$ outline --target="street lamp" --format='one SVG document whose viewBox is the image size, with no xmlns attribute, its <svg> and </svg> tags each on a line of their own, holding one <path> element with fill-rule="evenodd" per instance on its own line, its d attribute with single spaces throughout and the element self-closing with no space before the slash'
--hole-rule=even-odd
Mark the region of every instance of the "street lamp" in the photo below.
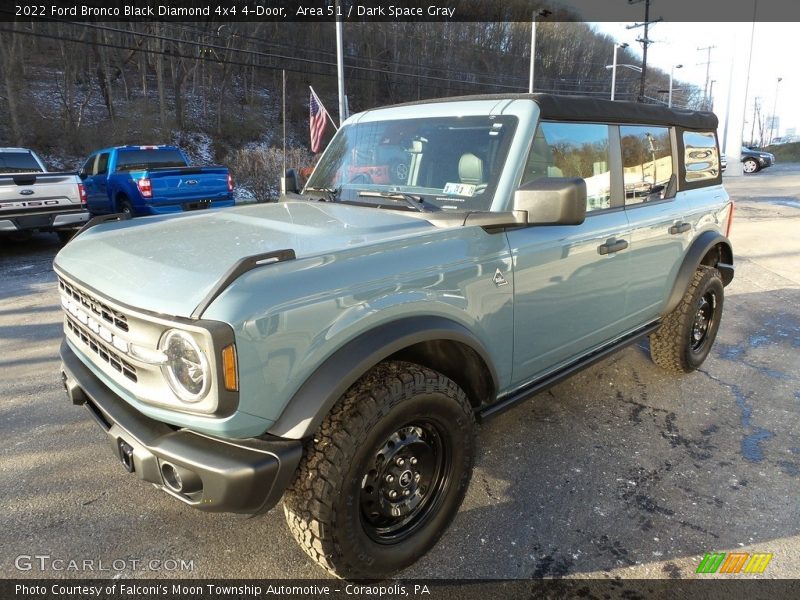
<svg viewBox="0 0 800 600">
<path fill-rule="evenodd" d="M 533 93 L 534 87 L 534 65 L 535 57 L 536 35 L 536 29 L 537 17 L 541 17 L 545 18 L 551 14 L 551 10 L 543 9 L 533 13 L 531 27 L 531 50 L 529 74 L 529 93 Z"/>
<path fill-rule="evenodd" d="M 779 84 L 782 80 L 782 77 L 778 77 L 776 84 L 776 90 L 774 100 L 772 115 L 772 121 L 770 131 L 771 136 L 770 139 L 770 145 L 772 141 L 778 132 L 778 127 L 775 126 L 776 122 L 776 113 L 778 94 L 779 88 Z"/>
<path fill-rule="evenodd" d="M 672 107 L 673 84 L 674 70 L 682 68 L 683 67 L 682 63 L 677 65 L 673 65 L 670 72 L 669 88 L 668 101 L 668 107 Z"/>
<path fill-rule="evenodd" d="M 617 64 L 617 50 L 621 48 L 623 49 L 628 47 L 628 43 L 615 43 L 614 48 L 612 70 L 611 93 L 610 99 L 613 101 L 615 98 L 616 68 Z"/>
</svg>

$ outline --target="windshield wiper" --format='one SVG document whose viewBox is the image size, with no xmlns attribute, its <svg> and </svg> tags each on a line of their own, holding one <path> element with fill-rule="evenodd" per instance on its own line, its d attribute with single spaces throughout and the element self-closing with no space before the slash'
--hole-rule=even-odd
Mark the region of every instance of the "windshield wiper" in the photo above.
<svg viewBox="0 0 800 600">
<path fill-rule="evenodd" d="M 415 210 L 422 212 L 429 210 L 425 208 L 423 197 L 408 193 L 395 191 L 393 192 L 366 191 L 360 191 L 358 194 L 359 197 L 372 197 L 385 199 L 395 201 L 401 201 L 403 202 Z"/>
<path fill-rule="evenodd" d="M 341 189 L 341 186 L 334 188 L 318 188 L 312 187 L 306 188 L 306 191 L 317 192 L 322 192 L 328 195 L 324 198 L 320 198 L 321 201 L 334 202 L 339 201 Z"/>
</svg>

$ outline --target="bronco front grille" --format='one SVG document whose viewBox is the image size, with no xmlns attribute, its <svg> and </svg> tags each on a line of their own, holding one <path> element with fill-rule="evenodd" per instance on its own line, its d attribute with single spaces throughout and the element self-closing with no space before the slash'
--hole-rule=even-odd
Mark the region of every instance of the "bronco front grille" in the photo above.
<svg viewBox="0 0 800 600">
<path fill-rule="evenodd" d="M 85 292 L 76 288 L 59 277 L 59 287 L 62 292 L 76 301 L 82 306 L 101 318 L 106 322 L 114 326 L 121 331 L 128 332 L 128 327 L 127 318 L 122 314 L 112 309 L 92 296 Z"/>
<path fill-rule="evenodd" d="M 69 330 L 89 348 L 93 353 L 99 357 L 114 369 L 122 374 L 133 382 L 138 382 L 136 368 L 122 359 L 120 355 L 95 336 L 94 333 L 88 330 L 83 327 L 69 315 L 65 315 L 66 324 Z"/>
</svg>

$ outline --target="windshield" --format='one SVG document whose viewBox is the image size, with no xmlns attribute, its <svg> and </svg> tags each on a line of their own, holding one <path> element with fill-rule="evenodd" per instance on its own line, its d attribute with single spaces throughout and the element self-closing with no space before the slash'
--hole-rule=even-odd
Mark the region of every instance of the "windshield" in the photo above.
<svg viewBox="0 0 800 600">
<path fill-rule="evenodd" d="M 335 190 L 337 201 L 387 205 L 365 192 L 411 194 L 423 200 L 427 206 L 444 210 L 489 210 L 518 119 L 512 116 L 468 116 L 425 118 L 372 122 L 348 125 L 337 133 L 307 184 L 306 191 Z M 391 208 L 413 210 L 400 201 Z"/>
</svg>

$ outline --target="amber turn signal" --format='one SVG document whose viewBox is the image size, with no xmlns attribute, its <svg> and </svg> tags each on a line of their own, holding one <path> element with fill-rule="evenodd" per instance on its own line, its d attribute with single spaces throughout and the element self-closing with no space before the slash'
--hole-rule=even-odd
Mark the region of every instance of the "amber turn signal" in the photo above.
<svg viewBox="0 0 800 600">
<path fill-rule="evenodd" d="M 231 391 L 238 391 L 238 373 L 236 352 L 235 345 L 231 344 L 222 349 L 222 361 L 224 385 L 226 390 Z"/>
</svg>

